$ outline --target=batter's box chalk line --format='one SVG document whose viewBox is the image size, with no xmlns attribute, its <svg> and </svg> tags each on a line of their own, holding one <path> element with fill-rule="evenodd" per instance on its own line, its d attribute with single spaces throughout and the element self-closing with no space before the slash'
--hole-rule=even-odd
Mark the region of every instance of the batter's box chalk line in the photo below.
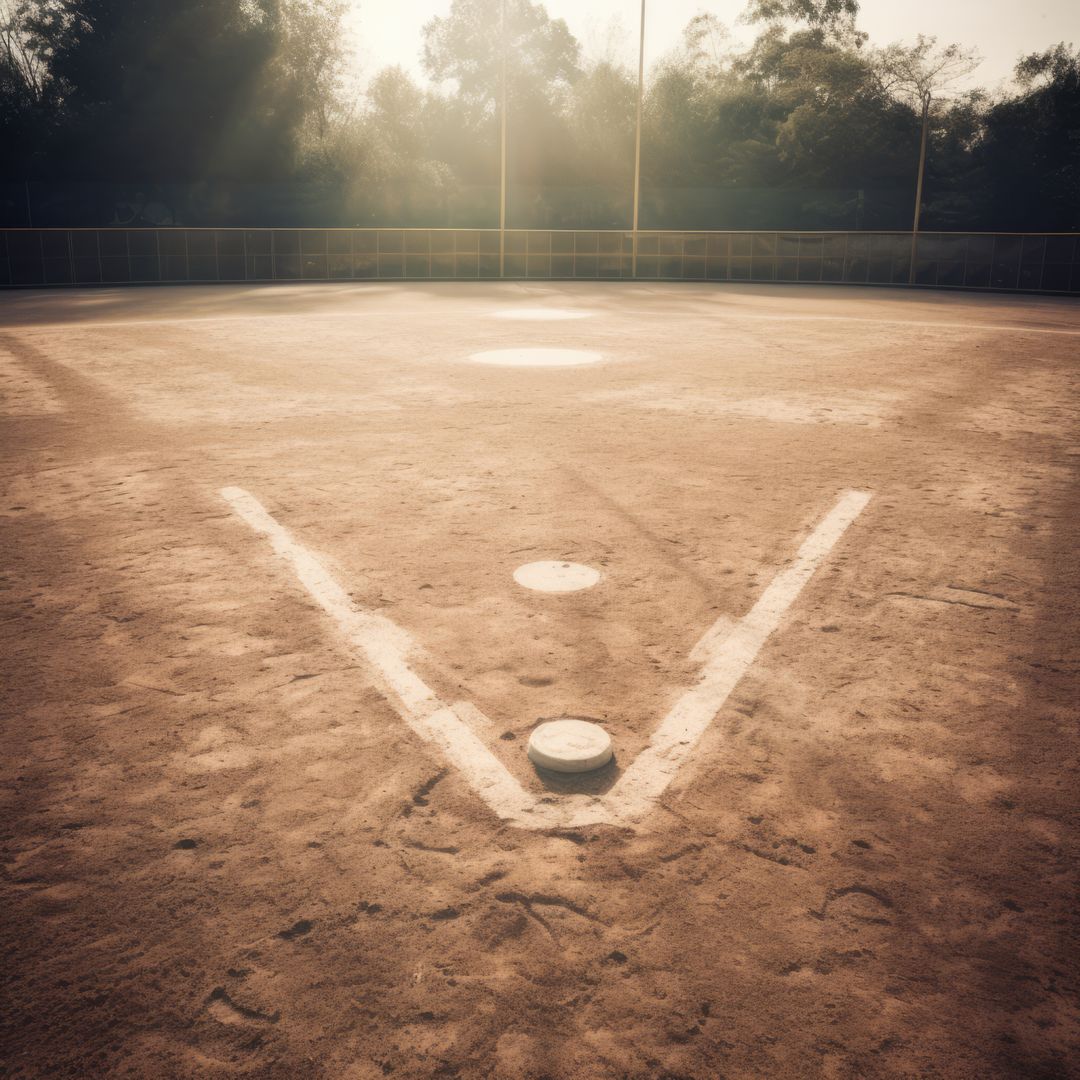
<svg viewBox="0 0 1080 1080">
<path fill-rule="evenodd" d="M 659 724 L 646 747 L 603 796 L 572 794 L 553 800 L 530 795 L 477 735 L 467 719 L 479 713 L 469 702 L 443 703 L 411 666 L 410 657 L 421 651 L 408 633 L 385 616 L 358 607 L 314 554 L 295 540 L 253 495 L 235 486 L 220 491 L 235 513 L 262 537 L 289 566 L 308 593 L 335 623 L 351 648 L 367 665 L 380 689 L 414 733 L 434 746 L 459 770 L 475 792 L 499 818 L 515 826 L 532 829 L 566 828 L 602 824 L 628 825 L 642 820 L 690 756 L 708 727 L 816 570 L 869 502 L 870 492 L 846 491 L 800 546 L 793 561 L 776 574 L 752 608 L 736 623 L 723 616 L 704 635 L 691 654 L 703 662 L 697 682 L 684 692 Z"/>
</svg>

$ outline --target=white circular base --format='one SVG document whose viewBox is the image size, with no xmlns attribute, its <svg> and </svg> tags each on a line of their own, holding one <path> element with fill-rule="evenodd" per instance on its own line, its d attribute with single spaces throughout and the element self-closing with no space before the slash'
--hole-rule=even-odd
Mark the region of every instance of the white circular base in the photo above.
<svg viewBox="0 0 1080 1080">
<path fill-rule="evenodd" d="M 562 593 L 583 590 L 595 585 L 602 579 L 599 571 L 585 565 L 565 562 L 545 561 L 526 564 L 514 571 L 513 576 L 515 581 L 523 587 L 531 590 L 552 593 Z"/>
<path fill-rule="evenodd" d="M 556 367 L 579 366 L 597 363 L 603 358 L 602 354 L 594 351 L 549 348 L 517 348 L 481 352 L 470 355 L 473 362 L 489 365 L 515 367 Z"/>
<path fill-rule="evenodd" d="M 591 722 L 569 718 L 544 722 L 531 733 L 526 753 L 533 764 L 554 771 L 566 773 L 582 773 L 600 768 L 608 763 L 613 755 L 611 738 L 603 728 Z"/>
<path fill-rule="evenodd" d="M 593 312 L 551 307 L 538 307 L 534 308 L 523 308 L 505 309 L 494 312 L 493 317 L 501 319 L 520 321 L 556 321 L 571 320 L 591 317 Z"/>
</svg>

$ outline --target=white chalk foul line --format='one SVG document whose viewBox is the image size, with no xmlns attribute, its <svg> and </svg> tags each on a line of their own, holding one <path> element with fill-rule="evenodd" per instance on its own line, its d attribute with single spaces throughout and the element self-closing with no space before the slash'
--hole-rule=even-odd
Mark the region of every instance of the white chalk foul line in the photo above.
<svg viewBox="0 0 1080 1080">
<path fill-rule="evenodd" d="M 462 719 L 474 707 L 445 705 L 411 668 L 408 657 L 417 649 L 408 634 L 389 619 L 357 607 L 314 554 L 295 541 L 254 496 L 238 487 L 223 488 L 221 495 L 252 529 L 268 538 L 274 551 L 291 565 L 301 584 L 337 625 L 355 652 L 368 664 L 383 690 L 416 735 L 437 745 L 498 817 L 520 827 L 539 828 L 639 821 L 662 794 L 808 581 L 870 499 L 869 493 L 847 491 L 800 547 L 792 564 L 779 572 L 750 611 L 735 624 L 723 616 L 703 636 L 693 652 L 706 658 L 699 681 L 679 698 L 652 736 L 649 744 L 604 797 L 567 796 L 557 804 L 531 797 Z"/>
<path fill-rule="evenodd" d="M 274 551 L 291 565 L 298 579 L 317 604 L 332 618 L 352 648 L 374 673 L 384 694 L 389 698 L 411 729 L 420 737 L 436 744 L 463 774 L 475 791 L 502 819 L 515 820 L 534 811 L 536 802 L 450 707 L 444 704 L 411 668 L 408 656 L 417 650 L 409 635 L 386 617 L 358 608 L 313 553 L 301 545 L 272 517 L 255 497 L 238 487 L 223 488 L 221 495 L 252 529 L 268 538 Z"/>
<path fill-rule="evenodd" d="M 759 652 L 818 567 L 868 503 L 869 493 L 847 491 L 799 548 L 793 563 L 779 572 L 749 612 L 720 639 L 727 620 L 723 618 L 703 636 L 695 650 L 708 655 L 698 683 L 681 696 L 653 734 L 647 748 L 638 756 L 603 800 L 617 818 L 633 821 L 641 818 L 670 783 L 732 691 L 755 660 Z"/>
</svg>

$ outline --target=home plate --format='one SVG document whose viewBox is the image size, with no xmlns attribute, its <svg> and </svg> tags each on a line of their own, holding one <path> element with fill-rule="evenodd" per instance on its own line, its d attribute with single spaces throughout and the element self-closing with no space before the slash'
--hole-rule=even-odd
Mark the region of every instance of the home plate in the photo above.
<svg viewBox="0 0 1080 1080">
<path fill-rule="evenodd" d="M 607 764 L 613 755 L 611 739 L 607 732 L 597 724 L 574 718 L 563 718 L 540 724 L 531 734 L 527 750 L 528 757 L 535 765 L 554 771 L 566 773 L 582 773 L 597 769 Z"/>
</svg>

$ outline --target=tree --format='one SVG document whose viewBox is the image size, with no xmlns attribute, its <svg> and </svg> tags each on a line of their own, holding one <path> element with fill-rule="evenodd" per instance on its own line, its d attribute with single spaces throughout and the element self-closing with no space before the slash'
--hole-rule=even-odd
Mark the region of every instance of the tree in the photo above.
<svg viewBox="0 0 1080 1080">
<path fill-rule="evenodd" d="M 851 40 L 859 45 L 866 37 L 856 31 L 855 22 L 860 6 L 858 0 L 750 0 L 744 19 L 751 23 L 763 22 L 775 24 L 802 23 L 809 27 L 812 34 L 819 38 L 828 37 Z"/>
<path fill-rule="evenodd" d="M 500 167 L 501 69 L 506 60 L 509 113 L 507 160 L 514 226 L 624 226 L 632 200 L 636 78 L 611 49 L 587 61 L 563 21 L 550 18 L 539 0 L 505 0 L 506 28 L 500 27 L 504 0 L 455 0 L 423 29 L 424 66 L 437 85 L 425 90 L 397 68 L 378 73 L 352 109 L 343 103 L 341 0 L 0 0 L 0 171 L 18 182 L 2 194 L 13 220 L 25 218 L 23 178 L 110 182 L 99 207 L 70 205 L 54 217 L 58 224 L 110 220 L 116 200 L 140 190 L 167 200 L 170 193 L 153 187 L 173 180 L 207 195 L 207 207 L 178 207 L 190 221 L 228 220 L 232 182 L 242 183 L 245 220 L 261 213 L 250 185 L 303 178 L 320 201 L 310 215 L 334 213 L 341 224 L 491 225 Z M 1014 88 L 990 101 L 982 91 L 956 89 L 976 61 L 970 51 L 919 37 L 914 45 L 870 49 L 856 26 L 857 0 L 751 0 L 746 18 L 759 24 L 751 47 L 735 50 L 723 22 L 706 13 L 689 20 L 681 45 L 655 65 L 643 107 L 644 224 L 665 227 L 817 228 L 852 223 L 892 228 L 906 220 L 908 176 L 914 172 L 918 194 L 913 226 L 1030 230 L 1080 229 L 1080 52 L 1063 43 L 1021 60 Z M 278 223 L 298 193 L 280 186 L 261 210 L 267 224 Z"/>
<path fill-rule="evenodd" d="M 44 58 L 35 48 L 31 39 L 29 20 L 32 9 L 29 0 L 0 0 L 0 64 L 6 77 L 20 87 L 25 97 L 32 102 L 40 102 L 44 96 L 48 79 L 48 69 Z"/>
<path fill-rule="evenodd" d="M 341 22 L 346 5 L 344 0 L 289 0 L 277 6 L 279 46 L 275 59 L 276 75 L 286 80 L 288 85 L 300 98 L 300 106 L 305 116 L 313 121 L 318 138 L 325 134 L 331 113 L 337 107 L 342 78 L 343 56 Z"/>
<path fill-rule="evenodd" d="M 636 83 L 626 68 L 608 61 L 601 61 L 587 66 L 570 91 L 567 103 L 567 124 L 575 151 L 575 180 L 584 185 L 626 186 L 632 169 L 632 162 L 636 105 Z"/>
<path fill-rule="evenodd" d="M 29 25 L 32 8 L 28 0 L 0 0 L 0 144 L 5 147 L 1 174 L 20 179 L 26 178 L 43 139 L 51 124 L 53 107 L 51 82 L 45 58 L 35 46 Z"/>
<path fill-rule="evenodd" d="M 509 57 L 510 91 L 515 97 L 540 98 L 550 105 L 565 88 L 579 77 L 580 46 L 562 19 L 551 20 L 542 4 L 529 0 L 452 0 L 449 15 L 432 19 L 423 29 L 423 66 L 435 81 L 454 80 L 458 95 L 472 108 L 485 113 L 493 112 L 497 99 L 503 55 Z M 504 32 L 501 23 L 502 3 L 506 13 Z"/>
<path fill-rule="evenodd" d="M 1062 42 L 1049 49 L 1022 58 L 1015 71 L 1021 94 L 997 101 L 988 111 L 984 121 L 984 134 L 975 151 L 987 195 L 983 212 L 997 227 L 1017 230 L 1080 231 L 1080 51 Z"/>
<path fill-rule="evenodd" d="M 732 58 L 730 29 L 715 15 L 703 12 L 695 15 L 683 30 L 683 52 L 686 58 L 705 79 L 718 79 L 731 69 Z"/>
<path fill-rule="evenodd" d="M 914 282 L 916 270 L 917 237 L 922 212 L 923 190 L 932 103 L 944 98 L 957 81 L 974 71 L 981 61 L 976 52 L 954 43 L 938 50 L 935 38 L 918 35 L 915 45 L 908 47 L 898 44 L 891 45 L 878 54 L 877 61 L 880 82 L 883 90 L 915 106 L 921 113 L 921 130 L 912 231 L 912 243 L 909 281 Z"/>
<path fill-rule="evenodd" d="M 708 84 L 692 60 L 681 52 L 660 61 L 648 83 L 643 120 L 643 173 L 650 186 L 663 188 L 699 186 L 709 181 L 707 148 L 711 147 L 708 112 L 710 101 Z"/>
<path fill-rule="evenodd" d="M 880 184 L 895 173 L 897 136 L 903 134 L 906 114 L 881 91 L 867 53 L 856 45 L 824 38 L 808 29 L 789 30 L 774 24 L 761 33 L 752 47 L 733 62 L 734 80 L 719 103 L 716 114 L 730 124 L 737 124 L 742 137 L 768 142 L 774 163 L 768 175 L 760 175 L 758 182 L 796 184 L 805 187 L 865 187 Z M 758 118 L 756 131 L 747 125 L 755 114 Z"/>
<path fill-rule="evenodd" d="M 925 102 L 944 98 L 955 84 L 976 69 L 982 61 L 977 52 L 954 43 L 938 49 L 936 37 L 919 35 L 912 47 L 896 43 L 876 52 L 875 64 L 882 90 L 920 108 Z"/>
<path fill-rule="evenodd" d="M 664 188 L 703 186 L 719 180 L 712 111 L 733 90 L 737 80 L 731 76 L 736 57 L 730 50 L 730 31 L 715 15 L 701 13 L 690 20 L 684 30 L 680 44 L 656 64 L 648 82 L 643 121 L 643 172 L 650 186 Z"/>
<path fill-rule="evenodd" d="M 1074 50 L 1073 46 L 1061 42 L 1043 52 L 1030 54 L 1019 61 L 1015 69 L 1016 78 L 1021 87 L 1028 91 L 1042 87 L 1074 87 L 1080 79 L 1080 49 Z"/>
<path fill-rule="evenodd" d="M 365 174 L 383 194 L 382 201 L 391 200 L 396 213 L 386 218 L 403 224 L 412 222 L 419 206 L 429 210 L 442 202 L 454 183 L 449 166 L 430 157 L 431 134 L 429 124 L 428 96 L 399 66 L 382 70 L 372 81 L 368 93 L 368 108 L 365 118 L 368 158 Z"/>
<path fill-rule="evenodd" d="M 453 95 L 477 131 L 490 130 L 489 124 L 499 115 L 504 70 L 506 74 L 507 140 L 507 174 L 516 189 L 517 225 L 548 224 L 557 213 L 548 205 L 549 193 L 562 184 L 573 167 L 565 116 L 565 95 L 579 76 L 580 46 L 561 19 L 551 20 L 542 5 L 531 0 L 453 0 L 448 16 L 432 19 L 423 30 L 423 64 L 429 75 L 441 83 L 453 83 Z"/>
<path fill-rule="evenodd" d="M 30 45 L 45 60 L 57 100 L 57 128 L 49 150 L 56 173 L 87 179 L 174 181 L 215 178 L 245 179 L 289 176 L 296 168 L 305 125 L 324 123 L 340 54 L 335 26 L 342 9 L 341 0 L 32 0 L 27 23 Z"/>
<path fill-rule="evenodd" d="M 869 188 L 888 184 L 902 164 L 902 142 L 909 129 L 908 116 L 877 89 L 870 64 L 860 51 L 823 47 L 816 49 L 799 48 L 799 68 L 784 88 L 789 111 L 777 128 L 775 146 L 789 177 L 810 188 Z"/>
</svg>

